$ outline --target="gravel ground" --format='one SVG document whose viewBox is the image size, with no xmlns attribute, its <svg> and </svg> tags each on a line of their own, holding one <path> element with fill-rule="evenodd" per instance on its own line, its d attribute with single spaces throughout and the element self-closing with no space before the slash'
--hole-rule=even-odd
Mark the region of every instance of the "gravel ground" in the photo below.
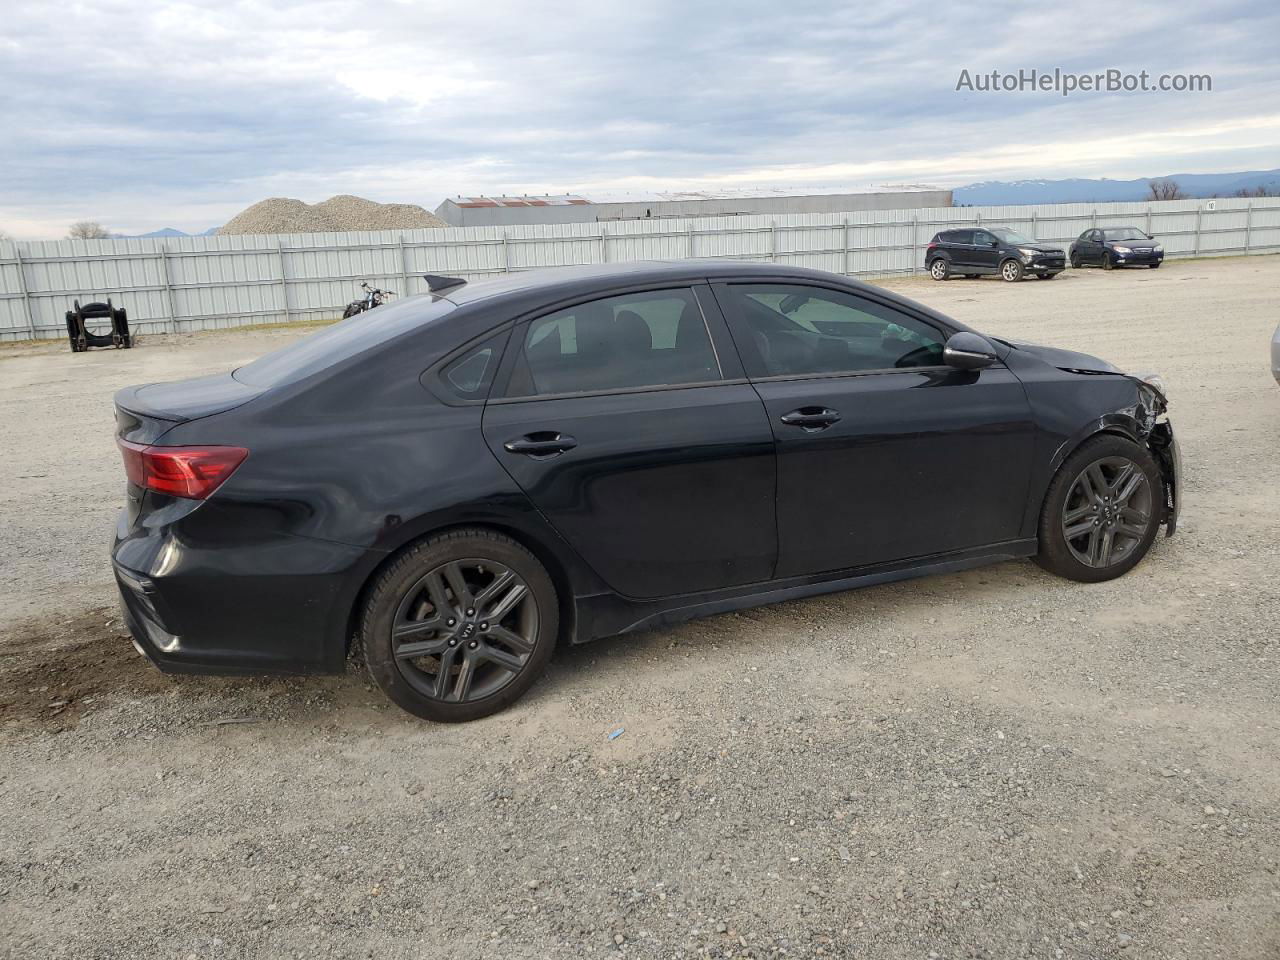
<svg viewBox="0 0 1280 960">
<path fill-rule="evenodd" d="M 591 957 L 1148 958 L 1272 960 L 1280 955 L 1280 775 L 1277 667 L 1280 392 L 1267 370 L 1280 257 L 1169 263 L 1158 271 L 1069 271 L 1053 283 L 901 280 L 888 284 L 992 333 L 1074 347 L 1166 375 L 1188 472 L 1183 528 L 1123 580 L 1092 586 L 1063 582 L 1024 562 L 768 607 L 563 651 L 533 693 L 505 714 L 461 727 L 428 726 L 388 706 L 355 664 L 343 677 L 277 680 L 162 677 L 119 635 L 104 550 L 121 485 L 109 407 L 110 391 L 125 383 L 222 370 L 298 334 L 295 330 L 148 338 L 134 351 L 74 355 L 45 346 L 0 351 L 0 551 L 0 955 L 7 957 Z"/>
</svg>

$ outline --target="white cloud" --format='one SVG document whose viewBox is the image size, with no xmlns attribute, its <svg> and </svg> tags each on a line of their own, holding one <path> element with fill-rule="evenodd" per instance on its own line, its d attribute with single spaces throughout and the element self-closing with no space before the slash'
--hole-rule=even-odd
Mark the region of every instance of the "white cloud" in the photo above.
<svg viewBox="0 0 1280 960">
<path fill-rule="evenodd" d="M 75 4 L 29 4 L 7 11 L 8 41 L 0 41 L 0 123 L 20 135 L 0 140 L 0 227 L 20 236 L 60 236 L 70 221 L 91 216 L 127 233 L 165 225 L 200 230 L 271 194 L 317 200 L 341 191 L 433 206 L 444 196 L 470 192 L 647 189 L 723 184 L 768 186 L 922 180 L 952 185 L 978 179 L 1107 175 L 1113 178 L 1279 165 L 1280 129 L 1268 106 L 1280 98 L 1272 45 L 1280 20 L 1275 4 L 1239 3 L 1161 13 L 1160 22 L 1112 16 L 1110 4 L 1079 4 L 1070 12 L 1020 6 L 998 17 L 933 17 L 930 3 L 864 5 L 654 2 L 625 5 L 421 2 L 224 2 L 151 4 L 133 0 L 88 0 Z M 954 91 L 958 71 L 1057 67 L 1081 72 L 1108 69 L 1207 72 L 1215 77 L 1211 95 L 962 94 Z"/>
</svg>

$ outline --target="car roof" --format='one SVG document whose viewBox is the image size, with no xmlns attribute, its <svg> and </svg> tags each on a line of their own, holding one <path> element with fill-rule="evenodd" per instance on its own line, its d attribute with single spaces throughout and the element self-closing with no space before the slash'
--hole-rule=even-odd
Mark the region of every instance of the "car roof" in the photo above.
<svg viewBox="0 0 1280 960">
<path fill-rule="evenodd" d="M 837 281 L 871 290 L 870 286 L 849 278 L 814 269 L 774 263 L 709 259 L 686 259 L 670 261 L 635 261 L 542 268 L 506 273 L 442 290 L 436 294 L 460 306 L 498 297 L 540 295 L 553 299 L 580 294 L 588 295 L 613 289 L 652 283 L 691 283 L 705 280 L 782 279 Z"/>
</svg>

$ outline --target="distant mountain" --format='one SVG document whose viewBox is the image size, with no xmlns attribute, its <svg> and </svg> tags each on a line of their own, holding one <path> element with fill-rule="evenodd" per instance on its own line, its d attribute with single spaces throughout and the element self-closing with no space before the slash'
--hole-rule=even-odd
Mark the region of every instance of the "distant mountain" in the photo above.
<svg viewBox="0 0 1280 960">
<path fill-rule="evenodd" d="M 1149 197 L 1148 183 L 1154 179 L 1175 181 L 1183 192 L 1190 197 L 1231 196 L 1241 189 L 1253 189 L 1261 186 L 1280 191 L 1280 169 L 1216 174 L 1177 174 L 1130 180 L 1094 179 L 996 181 L 980 182 L 953 190 L 953 202 L 957 205 L 1006 205 L 1048 203 L 1141 201 Z"/>
<path fill-rule="evenodd" d="M 155 231 L 133 236 L 143 238 L 159 238 L 215 235 L 220 227 L 212 227 L 200 233 L 192 234 L 173 228 L 167 227 Z"/>
</svg>

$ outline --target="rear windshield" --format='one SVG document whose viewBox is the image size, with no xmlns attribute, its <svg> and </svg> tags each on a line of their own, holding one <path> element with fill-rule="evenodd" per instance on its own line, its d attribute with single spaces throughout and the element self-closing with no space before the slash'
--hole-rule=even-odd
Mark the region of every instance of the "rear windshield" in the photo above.
<svg viewBox="0 0 1280 960">
<path fill-rule="evenodd" d="M 435 297 L 417 296 L 380 306 L 334 324 L 234 370 L 234 379 L 249 385 L 268 388 L 303 379 L 330 366 L 433 321 L 456 308 L 449 300 Z"/>
</svg>

